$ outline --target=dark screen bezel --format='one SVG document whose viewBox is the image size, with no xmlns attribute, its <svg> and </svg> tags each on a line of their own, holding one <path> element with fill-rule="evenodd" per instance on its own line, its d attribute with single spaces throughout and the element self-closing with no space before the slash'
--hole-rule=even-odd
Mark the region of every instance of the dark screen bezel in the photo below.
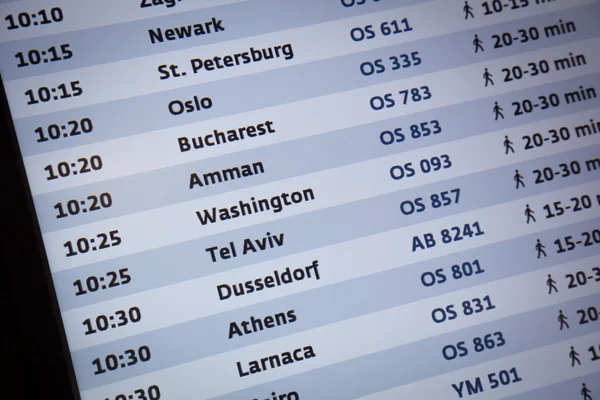
<svg viewBox="0 0 600 400">
<path fill-rule="evenodd" d="M 17 398 L 44 399 L 80 399 L 71 358 L 46 255 L 30 189 L 26 176 L 25 169 L 2 80 L 0 74 L 0 169 L 2 178 L 0 194 L 0 207 L 2 211 L 0 235 L 0 262 L 5 280 L 0 309 L 7 318 L 3 325 L 5 354 L 3 358 L 8 370 L 6 385 L 12 387 Z"/>
</svg>

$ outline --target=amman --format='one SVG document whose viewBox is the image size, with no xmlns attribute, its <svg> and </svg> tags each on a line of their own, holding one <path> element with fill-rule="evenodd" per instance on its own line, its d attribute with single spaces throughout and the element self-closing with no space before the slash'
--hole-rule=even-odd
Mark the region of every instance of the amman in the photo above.
<svg viewBox="0 0 600 400">
<path fill-rule="evenodd" d="M 190 182 L 189 189 L 193 189 L 196 187 L 202 187 L 252 176 L 266 173 L 262 162 L 256 162 L 249 165 L 248 164 L 237 167 L 228 168 L 218 171 L 211 172 L 200 175 L 192 173 L 190 177 Z"/>
</svg>

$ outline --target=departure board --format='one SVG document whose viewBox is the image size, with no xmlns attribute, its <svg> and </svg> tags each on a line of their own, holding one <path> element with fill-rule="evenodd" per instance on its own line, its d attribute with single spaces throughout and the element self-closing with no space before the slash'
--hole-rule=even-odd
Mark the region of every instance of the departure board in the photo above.
<svg viewBox="0 0 600 400">
<path fill-rule="evenodd" d="M 82 400 L 171 400 L 439 399 L 600 400 L 600 23 L 600 0 L 28 0 L 1 2 L 0 68 Z"/>
</svg>

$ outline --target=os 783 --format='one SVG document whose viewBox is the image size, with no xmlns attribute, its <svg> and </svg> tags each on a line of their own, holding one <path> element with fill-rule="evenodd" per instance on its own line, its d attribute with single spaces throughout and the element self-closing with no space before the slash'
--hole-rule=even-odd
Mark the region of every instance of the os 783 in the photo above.
<svg viewBox="0 0 600 400">
<path fill-rule="evenodd" d="M 398 105 L 406 105 L 410 103 L 417 103 L 423 101 L 430 100 L 432 97 L 432 92 L 428 86 L 422 86 L 398 91 L 397 94 L 391 93 L 384 94 L 383 96 L 375 96 L 370 99 L 370 105 L 373 110 L 379 111 L 385 108 L 392 108 Z"/>
</svg>

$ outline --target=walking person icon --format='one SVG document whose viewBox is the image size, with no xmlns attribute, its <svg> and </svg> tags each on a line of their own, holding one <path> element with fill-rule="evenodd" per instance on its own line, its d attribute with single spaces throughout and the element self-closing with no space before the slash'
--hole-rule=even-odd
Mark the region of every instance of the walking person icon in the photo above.
<svg viewBox="0 0 600 400">
<path fill-rule="evenodd" d="M 475 17 L 472 11 L 473 11 L 473 8 L 469 5 L 468 1 L 465 1 L 465 6 L 464 4 L 463 10 L 465 13 L 465 20 L 469 19 L 469 17 L 471 18 L 475 18 Z"/>
<path fill-rule="evenodd" d="M 513 143 L 509 138 L 507 134 L 505 137 L 504 143 L 505 151 L 506 156 L 509 152 L 515 153 L 515 151 L 512 145 L 513 145 Z"/>
<path fill-rule="evenodd" d="M 539 239 L 537 239 L 537 242 L 535 247 L 537 251 L 537 258 L 539 259 L 541 256 L 542 255 L 545 257 L 547 257 L 545 250 L 545 246 L 541 243 Z"/>
<path fill-rule="evenodd" d="M 536 213 L 530 208 L 529 204 L 526 204 L 525 216 L 527 217 L 527 224 L 529 224 L 531 219 L 534 222 L 536 222 L 536 220 L 533 214 Z"/>
<path fill-rule="evenodd" d="M 551 294 L 553 290 L 557 293 L 558 293 L 558 288 L 557 290 L 556 284 L 557 282 L 553 280 L 551 274 L 548 274 L 548 278 L 546 282 L 546 284 L 549 288 L 549 294 Z"/>
<path fill-rule="evenodd" d="M 579 359 L 579 353 L 576 352 L 573 346 L 571 346 L 571 350 L 569 354 L 572 363 L 571 366 L 574 367 L 576 362 L 579 365 L 581 365 L 581 363 Z"/>
<path fill-rule="evenodd" d="M 517 171 L 516 169 L 514 179 L 516 182 L 516 189 L 520 189 L 519 188 L 520 185 L 524 187 L 525 187 L 522 174 L 521 176 L 518 169 Z"/>
<path fill-rule="evenodd" d="M 570 327 L 567 321 L 568 318 L 564 315 L 562 310 L 559 310 L 559 313 L 558 320 L 560 324 L 560 330 L 562 331 L 564 326 L 566 329 L 570 329 Z"/>
<path fill-rule="evenodd" d="M 479 38 L 477 34 L 475 34 L 474 37 L 473 44 L 475 47 L 475 53 L 479 53 L 478 52 L 480 49 L 483 53 L 485 51 L 483 47 L 483 41 L 480 39 Z"/>
<path fill-rule="evenodd" d="M 484 71 L 483 77 L 485 81 L 485 87 L 487 87 L 489 83 L 490 84 L 493 86 L 494 85 L 494 81 L 491 78 L 494 76 L 489 72 L 488 68 L 485 68 Z"/>
<path fill-rule="evenodd" d="M 504 109 L 499 106 L 498 102 L 495 102 L 495 104 L 493 110 L 495 114 L 495 120 L 498 120 L 499 116 L 502 119 L 504 119 L 504 116 L 502 112 L 503 110 Z"/>
<path fill-rule="evenodd" d="M 582 384 L 581 395 L 582 395 L 584 400 L 593 400 L 593 399 L 590 394 L 591 392 L 591 390 L 587 388 L 586 384 L 584 383 Z"/>
</svg>

